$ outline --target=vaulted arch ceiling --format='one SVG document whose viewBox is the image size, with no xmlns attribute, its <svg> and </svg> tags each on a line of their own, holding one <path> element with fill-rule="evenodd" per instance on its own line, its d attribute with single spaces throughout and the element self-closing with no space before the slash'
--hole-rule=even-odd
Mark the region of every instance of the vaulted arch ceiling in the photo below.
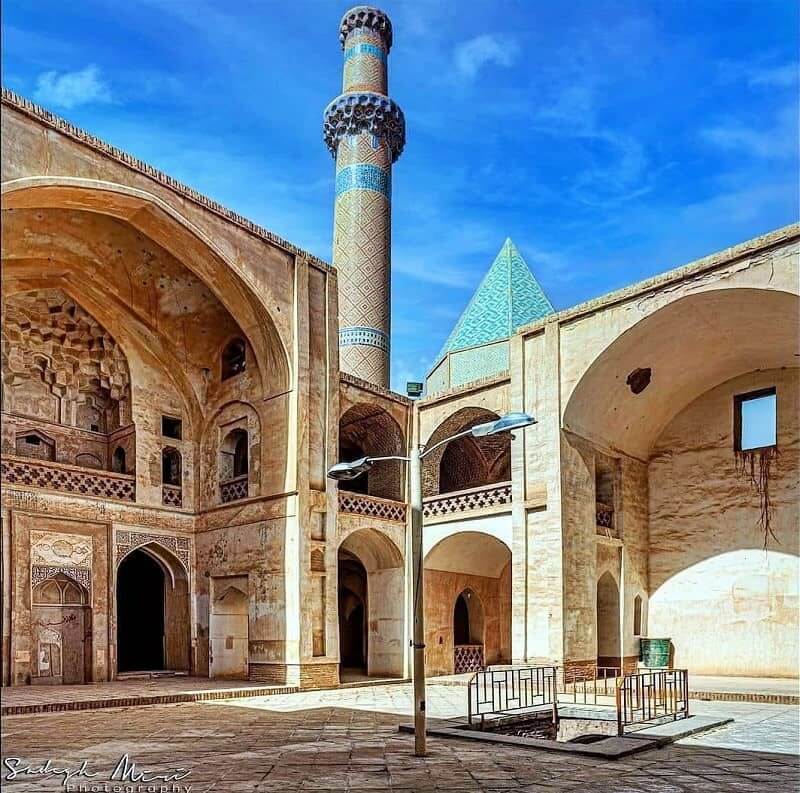
<svg viewBox="0 0 800 793">
<path fill-rule="evenodd" d="M 716 385 L 750 371 L 800 366 L 800 296 L 783 291 L 745 288 L 730 288 L 704 292 L 679 299 L 656 311 L 622 334 L 597 357 L 573 390 L 563 414 L 563 428 L 599 444 L 644 460 L 667 423 L 684 407 Z M 650 369 L 649 384 L 636 394 L 626 381 L 636 369 Z"/>
<path fill-rule="evenodd" d="M 245 376 L 261 391 L 281 393 L 288 387 L 288 372 L 280 341 L 270 333 L 270 324 L 253 314 L 249 296 L 242 299 L 238 288 L 226 293 L 226 302 L 237 303 L 236 320 L 218 295 L 219 287 L 232 279 L 223 262 L 218 262 L 210 284 L 197 274 L 197 250 L 185 251 L 180 259 L 148 234 L 108 208 L 75 208 L 62 196 L 60 206 L 52 194 L 36 189 L 33 196 L 13 192 L 5 199 L 25 197 L 25 201 L 6 200 L 3 215 L 4 296 L 25 292 L 61 289 L 93 315 L 126 350 L 150 366 L 156 366 L 167 374 L 183 398 L 190 418 L 198 419 L 218 380 L 220 350 L 232 336 L 243 336 L 250 344 L 254 361 Z M 265 349 L 270 352 L 265 358 L 272 366 L 262 379 Z M 240 316 L 247 320 L 250 334 L 237 320 Z"/>
<path fill-rule="evenodd" d="M 3 187 L 3 212 L 4 259 L 11 276 L 34 276 L 44 270 L 51 276 L 57 273 L 62 277 L 77 275 L 85 285 L 87 280 L 128 282 L 127 294 L 119 289 L 123 304 L 135 297 L 130 306 L 145 323 L 156 304 L 164 317 L 180 310 L 181 299 L 198 292 L 197 284 L 224 309 L 250 344 L 264 381 L 263 386 L 265 395 L 283 393 L 291 387 L 286 340 L 282 338 L 270 314 L 231 256 L 235 251 L 222 252 L 215 241 L 207 239 L 172 207 L 149 193 L 125 186 L 86 179 L 42 177 L 11 182 Z M 81 228 L 100 225 L 99 217 L 115 223 L 117 231 L 125 225 L 144 242 L 140 257 L 120 268 L 121 259 L 127 258 L 107 235 L 105 241 L 88 238 Z M 47 248 L 47 216 L 52 211 L 69 211 L 78 213 L 57 259 Z M 183 266 L 183 277 L 174 279 L 170 289 L 159 289 L 160 268 L 169 258 Z M 23 224 L 14 223 L 14 214 L 28 211 Z M 34 221 L 44 224 L 37 232 Z M 187 334 L 195 329 L 184 325 Z M 144 297 L 148 300 L 142 312 Z"/>
</svg>

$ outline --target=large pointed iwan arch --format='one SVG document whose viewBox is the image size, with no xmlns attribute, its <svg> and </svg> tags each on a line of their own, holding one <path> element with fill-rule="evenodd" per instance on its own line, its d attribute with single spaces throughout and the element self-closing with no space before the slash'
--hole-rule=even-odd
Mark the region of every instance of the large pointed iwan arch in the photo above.
<svg viewBox="0 0 800 793">
<path fill-rule="evenodd" d="M 195 225 L 161 198 L 146 191 L 115 183 L 72 177 L 26 177 L 5 182 L 2 188 L 4 210 L 65 208 L 107 215 L 123 220 L 170 252 L 197 276 L 237 320 L 252 347 L 261 372 L 270 374 L 270 382 L 264 384 L 265 395 L 282 393 L 291 387 L 287 339 L 283 339 L 273 319 L 257 295 L 255 285 L 234 260 L 229 256 Z"/>
</svg>

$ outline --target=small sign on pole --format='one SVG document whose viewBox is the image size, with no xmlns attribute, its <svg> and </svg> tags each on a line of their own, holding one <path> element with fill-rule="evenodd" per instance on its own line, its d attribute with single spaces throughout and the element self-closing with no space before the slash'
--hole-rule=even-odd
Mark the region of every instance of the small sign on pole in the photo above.
<svg viewBox="0 0 800 793">
<path fill-rule="evenodd" d="M 423 391 L 424 384 L 421 382 L 407 382 L 406 389 L 407 387 L 407 395 L 411 398 L 417 398 L 421 396 Z"/>
</svg>

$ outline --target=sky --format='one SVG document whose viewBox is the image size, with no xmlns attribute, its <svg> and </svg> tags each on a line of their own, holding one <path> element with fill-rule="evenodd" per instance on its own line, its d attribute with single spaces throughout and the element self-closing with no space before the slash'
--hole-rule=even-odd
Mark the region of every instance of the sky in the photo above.
<svg viewBox="0 0 800 793">
<path fill-rule="evenodd" d="M 393 173 L 392 384 L 398 390 L 423 377 L 507 236 L 514 240 L 556 309 L 565 308 L 798 220 L 798 8 L 795 0 L 537 1 L 399 0 L 382 4 L 394 23 L 394 41 L 389 60 L 390 94 L 405 111 L 408 143 Z M 3 84 L 147 162 L 325 260 L 331 259 L 334 164 L 320 137 L 322 110 L 340 92 L 342 61 L 337 24 L 347 5 L 329 0 L 262 1 L 174 0 L 102 1 L 5 0 L 3 18 Z"/>
</svg>

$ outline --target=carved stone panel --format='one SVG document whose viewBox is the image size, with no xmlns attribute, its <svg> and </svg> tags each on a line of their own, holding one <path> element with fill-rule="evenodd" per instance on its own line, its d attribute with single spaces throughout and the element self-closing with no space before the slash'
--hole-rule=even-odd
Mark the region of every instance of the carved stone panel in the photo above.
<svg viewBox="0 0 800 793">
<path fill-rule="evenodd" d="M 33 530 L 30 535 L 31 539 L 31 564 L 61 567 L 81 567 L 91 569 L 92 563 L 92 538 L 83 535 Z"/>
<path fill-rule="evenodd" d="M 190 566 L 190 540 L 186 537 L 179 537 L 168 535 L 129 531 L 118 531 L 116 535 L 116 556 L 117 562 L 131 551 L 137 548 L 152 542 L 158 543 L 174 553 L 176 557 L 180 560 L 188 573 Z"/>
</svg>

